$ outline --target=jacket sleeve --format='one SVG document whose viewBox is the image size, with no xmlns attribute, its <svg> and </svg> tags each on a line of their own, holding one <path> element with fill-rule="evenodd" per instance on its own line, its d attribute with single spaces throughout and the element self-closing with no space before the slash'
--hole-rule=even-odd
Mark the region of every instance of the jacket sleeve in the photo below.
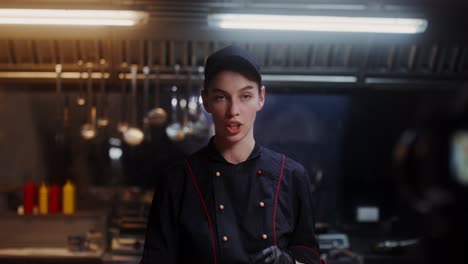
<svg viewBox="0 0 468 264">
<path fill-rule="evenodd" d="M 179 229 L 177 223 L 180 205 L 180 189 L 181 191 L 180 179 L 183 178 L 183 171 L 179 164 L 179 168 L 173 167 L 165 172 L 159 186 L 156 186 L 148 219 L 145 237 L 145 241 L 143 253 L 140 263 L 144 264 L 155 263 L 159 263 L 176 264 L 178 260 L 179 250 Z"/>
<path fill-rule="evenodd" d="M 294 185 L 297 191 L 296 192 L 297 205 L 295 209 L 298 211 L 294 214 L 297 216 L 296 221 L 295 228 L 288 246 L 288 250 L 295 261 L 307 264 L 315 264 L 326 263 L 320 257 L 320 251 L 315 232 L 315 199 L 312 190 L 312 185 L 311 180 L 306 170 L 302 166 L 299 168 L 294 170 L 293 173 Z"/>
</svg>

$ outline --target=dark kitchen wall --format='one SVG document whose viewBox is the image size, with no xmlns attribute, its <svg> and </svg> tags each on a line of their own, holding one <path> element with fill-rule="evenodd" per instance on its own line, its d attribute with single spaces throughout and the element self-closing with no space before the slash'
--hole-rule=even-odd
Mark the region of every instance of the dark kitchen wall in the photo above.
<svg viewBox="0 0 468 264">
<path fill-rule="evenodd" d="M 447 108 L 455 99 L 457 94 L 456 89 L 442 87 L 438 89 L 378 90 L 356 91 L 350 95 L 350 106 L 347 116 L 348 124 L 344 133 L 342 152 L 342 193 L 340 218 L 344 223 L 356 224 L 356 207 L 361 206 L 377 206 L 380 210 L 380 218 L 383 223 L 392 224 L 408 231 L 414 231 L 418 230 L 418 225 L 412 225 L 413 214 L 401 194 L 393 166 L 393 150 L 402 133 L 407 129 L 416 127 L 424 119 L 430 118 L 431 112 Z"/>
<path fill-rule="evenodd" d="M 42 180 L 46 174 L 47 167 L 44 163 L 44 156 L 42 152 L 44 144 L 40 138 L 38 127 L 35 124 L 34 110 L 30 103 L 28 95 L 22 94 L 12 94 L 5 91 L 0 87 L 0 208 L 8 207 L 8 201 L 2 193 L 21 189 L 25 181 L 29 179 Z"/>
<path fill-rule="evenodd" d="M 255 131 L 257 141 L 264 145 L 287 155 L 303 164 L 311 177 L 317 184 L 317 221 L 345 227 L 356 223 L 356 207 L 361 206 L 377 206 L 380 210 L 380 218 L 382 222 L 397 222 L 412 221 L 411 214 L 399 194 L 399 190 L 392 167 L 393 163 L 392 156 L 394 146 L 405 129 L 414 127 L 416 123 L 436 109 L 447 106 L 456 95 L 455 87 L 433 89 L 413 89 L 409 88 L 391 89 L 373 89 L 363 88 L 338 92 L 301 89 L 295 92 L 279 88 L 267 95 L 265 106 L 257 117 Z"/>
</svg>

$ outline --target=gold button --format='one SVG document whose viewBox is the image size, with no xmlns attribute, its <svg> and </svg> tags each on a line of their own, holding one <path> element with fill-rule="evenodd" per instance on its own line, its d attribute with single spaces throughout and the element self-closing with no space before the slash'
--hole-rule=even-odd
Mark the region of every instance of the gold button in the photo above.
<svg viewBox="0 0 468 264">
<path fill-rule="evenodd" d="M 264 202 L 260 202 L 259 205 L 260 207 L 264 207 L 265 206 Z"/>
<path fill-rule="evenodd" d="M 223 241 L 228 241 L 228 237 L 227 236 L 223 236 Z"/>
<path fill-rule="evenodd" d="M 215 174 L 215 175 L 219 177 L 221 174 L 218 170 Z"/>
<path fill-rule="evenodd" d="M 265 240 L 269 237 L 265 234 L 262 234 L 262 239 Z"/>
<path fill-rule="evenodd" d="M 222 210 L 224 209 L 224 205 L 220 204 L 222 205 L 219 205 L 219 209 Z"/>
</svg>

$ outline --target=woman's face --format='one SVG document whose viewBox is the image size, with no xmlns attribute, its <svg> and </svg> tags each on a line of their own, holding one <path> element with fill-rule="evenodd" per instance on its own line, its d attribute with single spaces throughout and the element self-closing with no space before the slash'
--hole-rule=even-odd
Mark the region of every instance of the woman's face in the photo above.
<svg viewBox="0 0 468 264">
<path fill-rule="evenodd" d="M 261 110 L 263 106 L 265 98 L 265 87 L 263 86 L 259 89 L 257 82 L 249 80 L 239 73 L 231 71 L 222 71 L 212 80 L 202 95 L 203 99 L 203 104 L 207 112 L 211 113 L 215 129 L 216 138 L 227 143 L 236 143 L 244 139 L 253 139 L 253 126 L 257 111 Z"/>
</svg>

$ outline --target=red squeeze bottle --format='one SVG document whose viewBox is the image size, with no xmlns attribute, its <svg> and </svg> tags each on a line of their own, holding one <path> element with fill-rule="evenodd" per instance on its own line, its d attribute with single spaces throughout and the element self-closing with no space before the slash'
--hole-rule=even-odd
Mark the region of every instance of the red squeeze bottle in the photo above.
<svg viewBox="0 0 468 264">
<path fill-rule="evenodd" d="M 35 204 L 35 196 L 36 198 L 35 189 L 35 184 L 29 181 L 25 184 L 23 191 L 23 201 L 24 213 L 27 214 L 33 214 L 33 212 Z"/>
<path fill-rule="evenodd" d="M 52 214 L 56 214 L 60 212 L 60 189 L 57 184 L 52 184 L 49 190 L 49 213 Z"/>
</svg>

